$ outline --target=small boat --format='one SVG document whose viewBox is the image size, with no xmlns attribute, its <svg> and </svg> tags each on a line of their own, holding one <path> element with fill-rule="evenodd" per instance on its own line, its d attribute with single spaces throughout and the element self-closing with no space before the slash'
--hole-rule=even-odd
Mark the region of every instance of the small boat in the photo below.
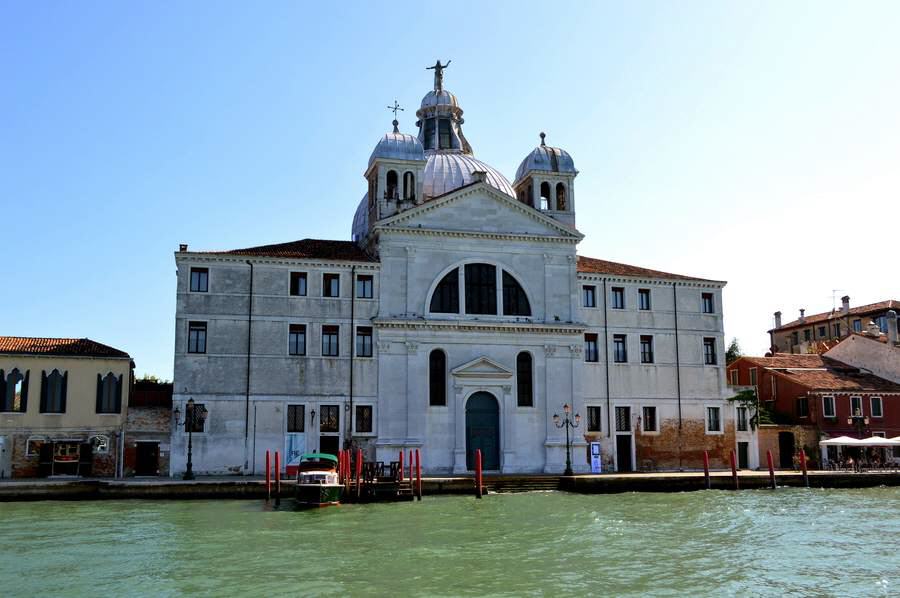
<svg viewBox="0 0 900 598">
<path fill-rule="evenodd" d="M 338 459 L 331 454 L 317 453 L 309 453 L 301 456 L 297 469 L 297 482 L 295 496 L 295 500 L 298 507 L 319 507 L 339 504 L 343 487 L 339 481 L 337 470 Z"/>
</svg>

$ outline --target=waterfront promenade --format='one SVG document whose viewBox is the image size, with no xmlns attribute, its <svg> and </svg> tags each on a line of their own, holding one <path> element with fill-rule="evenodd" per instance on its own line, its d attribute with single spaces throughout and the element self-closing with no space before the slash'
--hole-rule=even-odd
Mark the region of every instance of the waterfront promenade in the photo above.
<svg viewBox="0 0 900 598">
<path fill-rule="evenodd" d="M 131 499 L 262 499 L 266 497 L 265 479 L 261 477 L 202 477 L 189 481 L 172 478 L 133 478 L 122 480 L 105 478 L 87 479 L 29 479 L 0 481 L 0 501 Z M 683 492 L 705 489 L 704 473 L 692 471 L 562 476 L 546 475 L 485 475 L 484 483 L 489 493 L 558 490 L 586 494 L 633 492 Z M 809 486 L 816 488 L 860 488 L 882 486 L 900 486 L 900 471 L 871 472 L 809 471 Z M 423 495 L 473 493 L 473 477 L 432 477 L 423 477 Z M 767 488 L 770 483 L 768 471 L 742 471 L 737 475 L 740 489 Z M 710 473 L 710 488 L 722 490 L 735 489 L 731 471 L 715 471 Z M 776 475 L 777 486 L 803 487 L 805 483 L 801 472 L 780 470 Z M 283 480 L 281 497 L 292 496 L 293 480 Z"/>
</svg>

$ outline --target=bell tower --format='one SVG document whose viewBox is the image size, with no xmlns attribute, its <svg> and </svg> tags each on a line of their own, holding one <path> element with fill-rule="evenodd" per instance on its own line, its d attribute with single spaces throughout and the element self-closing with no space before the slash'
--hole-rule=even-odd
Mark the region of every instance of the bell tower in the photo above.
<svg viewBox="0 0 900 598">
<path fill-rule="evenodd" d="M 574 180 L 578 173 L 574 166 L 574 162 L 569 154 L 564 150 L 546 145 L 545 141 L 546 133 L 540 132 L 541 143 L 522 162 L 517 171 L 514 186 L 517 198 L 520 202 L 525 203 L 570 226 L 575 227 Z"/>
</svg>

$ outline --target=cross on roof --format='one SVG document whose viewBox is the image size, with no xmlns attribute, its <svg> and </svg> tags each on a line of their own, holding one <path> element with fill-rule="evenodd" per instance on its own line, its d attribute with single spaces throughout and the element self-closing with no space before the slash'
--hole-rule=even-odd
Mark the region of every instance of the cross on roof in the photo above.
<svg viewBox="0 0 900 598">
<path fill-rule="evenodd" d="M 403 111 L 404 110 L 399 104 L 396 99 L 395 102 L 393 106 L 386 106 L 389 110 L 393 111 L 394 115 L 395 120 L 396 119 L 398 110 L 399 111 Z"/>
</svg>

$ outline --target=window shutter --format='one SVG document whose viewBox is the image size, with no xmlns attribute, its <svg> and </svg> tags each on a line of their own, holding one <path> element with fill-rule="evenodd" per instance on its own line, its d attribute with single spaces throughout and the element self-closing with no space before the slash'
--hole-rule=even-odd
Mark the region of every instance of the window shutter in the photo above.
<svg viewBox="0 0 900 598">
<path fill-rule="evenodd" d="M 21 406 L 20 408 L 23 413 L 27 411 L 27 401 L 29 384 L 30 370 L 26 370 L 23 382 L 22 391 L 21 402 Z M 0 376 L 2 376 L 2 372 L 0 372 Z"/>
<path fill-rule="evenodd" d="M 60 404 L 60 412 L 65 414 L 66 410 L 67 386 L 68 373 L 67 370 L 63 375 Z"/>
<path fill-rule="evenodd" d="M 115 402 L 115 413 L 121 413 L 122 403 L 122 395 L 123 375 L 118 376 L 117 384 Z"/>
<path fill-rule="evenodd" d="M 45 413 L 47 410 L 47 400 L 48 394 L 47 381 L 48 383 L 46 371 L 42 370 L 41 377 L 40 411 L 41 413 Z"/>
<path fill-rule="evenodd" d="M 0 369 L 0 405 L 6 405 L 6 384 L 5 373 L 3 369 Z"/>
<path fill-rule="evenodd" d="M 96 405 L 95 409 L 96 413 L 102 413 L 103 388 L 103 380 L 101 374 L 97 373 L 96 399 Z"/>
</svg>

